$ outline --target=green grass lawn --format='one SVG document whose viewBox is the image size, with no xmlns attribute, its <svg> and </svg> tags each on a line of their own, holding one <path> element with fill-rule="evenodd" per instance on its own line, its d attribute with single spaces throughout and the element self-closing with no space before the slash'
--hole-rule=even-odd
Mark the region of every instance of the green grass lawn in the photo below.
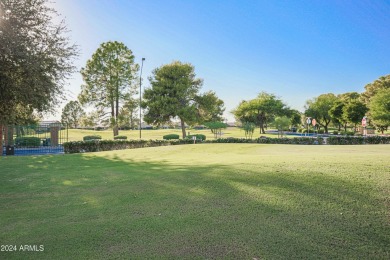
<svg viewBox="0 0 390 260">
<path fill-rule="evenodd" d="M 104 139 L 113 139 L 113 131 L 111 130 L 96 131 L 92 130 L 68 129 L 68 132 L 66 130 L 62 130 L 61 136 L 66 137 L 67 133 L 68 133 L 68 141 L 79 141 L 83 140 L 83 137 L 89 135 L 100 135 Z M 182 134 L 181 129 L 161 129 L 157 130 L 142 130 L 141 137 L 146 140 L 150 140 L 163 139 L 163 136 L 169 134 L 178 134 L 181 138 Z M 245 132 L 241 128 L 235 127 L 230 127 L 223 130 L 222 138 L 234 137 L 237 138 L 245 138 Z M 139 139 L 139 130 L 120 130 L 118 135 L 123 135 L 128 137 L 128 139 Z M 209 129 L 201 130 L 187 129 L 187 133 L 190 132 L 190 134 L 205 134 L 207 139 L 213 139 L 214 136 Z M 261 136 L 276 137 L 278 135 L 266 134 L 259 134 L 259 128 L 257 128 L 253 135 L 253 139 Z"/>
<path fill-rule="evenodd" d="M 161 147 L 85 154 L 0 158 L 0 240 L 3 245 L 44 245 L 44 252 L 0 252 L 0 259 L 121 259 L 139 258 L 172 259 L 218 259 L 390 259 L 390 174 L 389 169 L 390 145 L 331 146 L 260 145 L 256 144 L 204 144 Z"/>
</svg>

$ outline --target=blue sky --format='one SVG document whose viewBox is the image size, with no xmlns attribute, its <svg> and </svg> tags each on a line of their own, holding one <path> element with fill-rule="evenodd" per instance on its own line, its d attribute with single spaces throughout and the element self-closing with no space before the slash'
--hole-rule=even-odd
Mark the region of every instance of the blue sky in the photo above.
<svg viewBox="0 0 390 260">
<path fill-rule="evenodd" d="M 331 92 L 336 94 L 353 91 L 363 92 L 365 85 L 384 75 L 390 74 L 390 1 L 354 0 L 324 1 L 286 1 L 172 0 L 133 0 L 56 0 L 55 9 L 64 16 L 70 32 L 69 36 L 71 40 L 80 46 L 81 54 L 76 63 L 79 69 L 85 65 L 87 61 L 102 42 L 113 40 L 124 42 L 133 52 L 139 64 L 142 57 L 146 58 L 143 71 L 144 87 L 150 86 L 147 78 L 153 69 L 176 60 L 193 63 L 198 77 L 204 79 L 203 91 L 214 90 L 225 103 L 226 109 L 225 116 L 231 121 L 234 117 L 229 113 L 241 100 L 254 98 L 259 92 L 264 91 L 275 94 L 284 100 L 290 107 L 303 111 L 305 101 L 321 94 Z M 77 72 L 69 82 L 68 93 L 69 100 L 76 98 L 83 80 Z"/>
</svg>

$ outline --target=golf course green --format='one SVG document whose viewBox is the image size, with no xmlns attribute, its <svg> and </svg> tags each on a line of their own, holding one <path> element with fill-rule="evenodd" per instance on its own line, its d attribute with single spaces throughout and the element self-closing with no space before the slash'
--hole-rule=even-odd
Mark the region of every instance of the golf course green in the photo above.
<svg viewBox="0 0 390 260">
<path fill-rule="evenodd" d="M 11 156 L 0 158 L 0 239 L 3 249 L 0 253 L 1 259 L 222 259 L 390 259 L 390 145 L 325 146 L 240 144 L 198 144 L 79 154 L 48 156 Z M 30 245 L 42 250 L 20 250 L 22 245 Z M 12 250 L 2 245 L 12 245 L 17 250 Z"/>
</svg>

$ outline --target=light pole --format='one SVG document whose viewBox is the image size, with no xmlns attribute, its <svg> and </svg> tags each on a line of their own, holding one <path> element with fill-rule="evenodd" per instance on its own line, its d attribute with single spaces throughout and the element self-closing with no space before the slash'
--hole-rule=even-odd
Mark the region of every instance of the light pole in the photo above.
<svg viewBox="0 0 390 260">
<path fill-rule="evenodd" d="M 141 128 L 142 130 L 141 123 L 142 123 L 141 118 L 141 112 L 142 114 L 141 106 L 142 94 L 141 90 L 142 82 L 142 75 L 143 63 L 145 60 L 145 58 L 142 58 L 140 74 L 140 87 L 139 106 L 140 113 L 139 118 L 139 137 L 141 140 Z"/>
</svg>

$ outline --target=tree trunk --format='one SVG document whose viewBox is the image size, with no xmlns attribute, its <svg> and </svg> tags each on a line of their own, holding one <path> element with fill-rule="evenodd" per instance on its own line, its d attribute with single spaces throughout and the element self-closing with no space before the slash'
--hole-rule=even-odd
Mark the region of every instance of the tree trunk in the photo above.
<svg viewBox="0 0 390 260">
<path fill-rule="evenodd" d="M 3 156 L 3 125 L 0 124 L 0 156 Z"/>
<path fill-rule="evenodd" d="M 110 127 L 114 128 L 113 129 L 113 134 L 114 136 L 118 135 L 116 127 L 117 125 L 115 118 L 115 111 L 114 100 L 112 100 L 111 103 L 111 110 Z"/>
<path fill-rule="evenodd" d="M 130 114 L 129 122 L 130 124 L 130 129 L 132 129 L 133 131 L 134 125 L 133 117 L 133 113 L 131 110 L 129 114 Z"/>
<path fill-rule="evenodd" d="M 119 135 L 118 124 L 115 124 L 113 128 L 113 130 L 114 136 L 115 136 Z"/>
<path fill-rule="evenodd" d="M 186 133 L 185 124 L 184 120 L 181 118 L 180 117 L 181 124 L 182 132 L 183 140 L 186 136 Z"/>
<path fill-rule="evenodd" d="M 118 127 L 118 123 L 119 107 L 119 83 L 117 79 L 116 94 L 116 98 L 115 102 L 116 100 L 115 115 L 115 121 L 114 132 L 114 136 L 120 135 L 119 134 Z M 117 77 L 118 79 L 118 74 Z"/>
<path fill-rule="evenodd" d="M 260 127 L 260 134 L 265 134 L 264 125 L 263 121 L 260 121 L 259 125 Z"/>
</svg>

